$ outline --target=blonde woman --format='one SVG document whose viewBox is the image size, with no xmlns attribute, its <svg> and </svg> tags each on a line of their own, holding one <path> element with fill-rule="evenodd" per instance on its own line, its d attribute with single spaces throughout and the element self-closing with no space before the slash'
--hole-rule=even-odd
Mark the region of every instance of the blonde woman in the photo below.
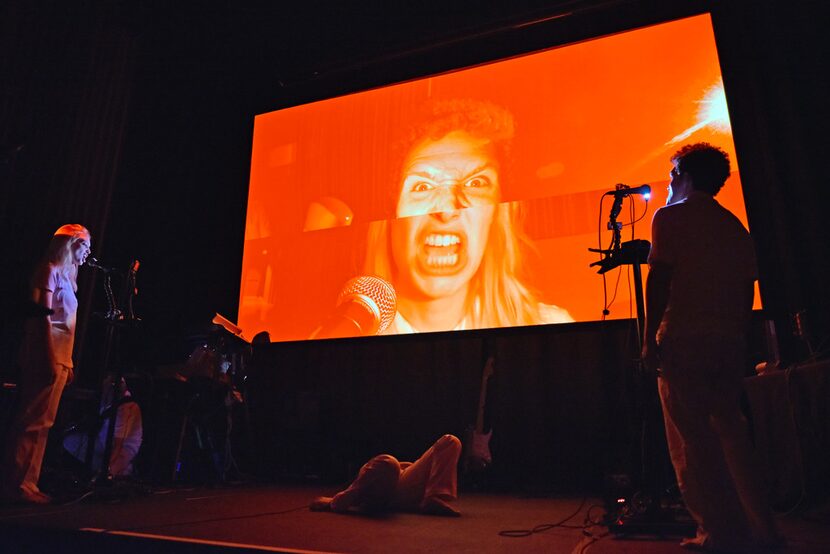
<svg viewBox="0 0 830 554">
<path fill-rule="evenodd" d="M 59 228 L 52 238 L 46 253 L 33 275 L 31 300 L 51 315 L 27 319 L 20 356 L 21 374 L 19 381 L 18 410 L 10 431 L 2 495 L 8 500 L 42 504 L 49 503 L 51 499 L 37 488 L 49 430 L 53 425 L 64 386 L 74 379 L 72 356 L 78 302 L 76 297 L 78 268 L 85 262 L 91 251 L 91 236 L 86 228 L 78 224 L 68 224 Z"/>
<path fill-rule="evenodd" d="M 398 312 L 387 333 L 409 333 L 567 322 L 574 321 L 565 309 L 539 302 L 533 291 L 521 277 L 523 251 L 531 246 L 520 229 L 520 204 L 501 202 L 503 169 L 514 133 L 514 123 L 511 113 L 491 103 L 469 100 L 452 100 L 430 104 L 423 124 L 414 126 L 409 136 L 397 183 L 396 219 L 370 224 L 364 271 L 388 279 L 396 289 Z"/>
</svg>

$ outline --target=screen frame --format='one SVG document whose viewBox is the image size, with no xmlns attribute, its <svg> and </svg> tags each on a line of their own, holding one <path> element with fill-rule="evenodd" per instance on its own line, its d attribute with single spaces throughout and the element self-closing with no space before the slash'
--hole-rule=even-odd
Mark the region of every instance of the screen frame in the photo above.
<svg viewBox="0 0 830 554">
<path fill-rule="evenodd" d="M 674 8 L 663 14 L 655 13 L 645 17 L 639 14 L 612 23 L 608 17 L 589 29 L 584 27 L 567 27 L 566 23 L 578 18 L 584 21 L 596 14 L 581 13 L 559 15 L 521 24 L 515 24 L 468 36 L 457 37 L 431 46 L 405 50 L 363 63 L 332 68 L 309 77 L 299 77 L 266 108 L 258 109 L 256 113 L 261 114 L 311 103 L 374 90 L 431 77 L 438 77 L 473 68 L 607 37 L 698 15 L 707 15 L 711 18 L 716 48 L 720 45 L 713 14 L 709 10 L 688 6 L 684 9 Z M 514 331 L 513 327 L 465 330 L 464 333 Z M 576 325 L 601 323 L 599 319 L 552 325 Z M 311 339 L 289 339 L 278 342 L 305 342 Z M 521 37 L 518 46 L 506 37 Z M 366 336 L 345 339 L 374 339 L 382 336 Z M 456 333 L 450 330 L 434 332 L 430 334 Z M 746 193 L 746 185 L 741 180 L 742 192 Z M 748 208 L 749 203 L 744 193 L 744 205 Z"/>
</svg>

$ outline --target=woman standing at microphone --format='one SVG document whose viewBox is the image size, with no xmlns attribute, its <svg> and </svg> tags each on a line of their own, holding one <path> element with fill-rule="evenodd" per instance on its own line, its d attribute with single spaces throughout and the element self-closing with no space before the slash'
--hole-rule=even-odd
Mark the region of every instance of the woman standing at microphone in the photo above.
<svg viewBox="0 0 830 554">
<path fill-rule="evenodd" d="M 78 224 L 68 224 L 60 227 L 55 233 L 42 260 L 35 271 L 31 283 L 31 300 L 50 315 L 29 318 L 26 322 L 23 342 L 20 354 L 21 375 L 18 385 L 19 394 L 17 412 L 10 431 L 5 463 L 2 496 L 8 500 L 44 504 L 52 500 L 38 489 L 38 482 L 49 431 L 54 423 L 64 386 L 74 379 L 72 356 L 78 303 L 76 297 L 78 268 L 85 262 L 91 251 L 91 235 L 86 228 Z"/>
</svg>

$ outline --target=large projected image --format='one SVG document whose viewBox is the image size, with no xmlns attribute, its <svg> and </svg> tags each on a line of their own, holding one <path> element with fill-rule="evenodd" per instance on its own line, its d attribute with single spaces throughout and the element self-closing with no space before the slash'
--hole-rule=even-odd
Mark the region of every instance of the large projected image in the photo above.
<svg viewBox="0 0 830 554">
<path fill-rule="evenodd" d="M 589 264 L 599 259 L 588 248 L 607 247 L 606 213 L 600 213 L 600 198 L 619 183 L 652 186 L 652 200 L 631 196 L 624 212 L 624 239 L 649 239 L 652 211 L 665 204 L 671 155 L 685 143 L 705 141 L 724 149 L 732 159 L 734 173 L 717 199 L 747 224 L 712 27 L 706 14 L 481 66 L 259 115 L 255 123 L 238 324 L 248 336 L 267 330 L 275 341 L 382 333 L 427 332 L 599 320 L 604 306 L 604 281 Z M 624 268 L 606 275 L 616 293 L 609 318 L 633 318 L 630 281 Z M 377 312 L 364 308 L 364 295 L 377 305 Z"/>
</svg>

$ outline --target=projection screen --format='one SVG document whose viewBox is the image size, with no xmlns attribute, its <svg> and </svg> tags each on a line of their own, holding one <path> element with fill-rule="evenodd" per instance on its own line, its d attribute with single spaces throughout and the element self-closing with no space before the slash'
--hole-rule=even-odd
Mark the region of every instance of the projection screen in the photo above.
<svg viewBox="0 0 830 554">
<path fill-rule="evenodd" d="M 671 156 L 685 143 L 705 141 L 725 149 L 732 161 L 732 175 L 717 199 L 746 223 L 746 216 L 711 19 L 705 14 L 456 71 L 262 114 L 255 117 L 238 323 L 248 337 L 267 330 L 274 342 L 364 334 L 325 330 L 342 323 L 338 297 L 353 277 L 378 276 L 394 290 L 395 304 L 384 333 L 428 332 L 600 320 L 605 287 L 616 294 L 609 318 L 633 318 L 633 288 L 626 267 L 606 274 L 607 285 L 590 264 L 599 258 L 587 248 L 607 247 L 611 234 L 606 228 L 610 200 L 600 198 L 619 184 L 652 186 L 650 202 L 636 194 L 626 200 L 621 216 L 623 239 L 649 239 L 652 213 L 666 202 Z M 384 286 L 363 280 L 356 287 Z"/>
</svg>

